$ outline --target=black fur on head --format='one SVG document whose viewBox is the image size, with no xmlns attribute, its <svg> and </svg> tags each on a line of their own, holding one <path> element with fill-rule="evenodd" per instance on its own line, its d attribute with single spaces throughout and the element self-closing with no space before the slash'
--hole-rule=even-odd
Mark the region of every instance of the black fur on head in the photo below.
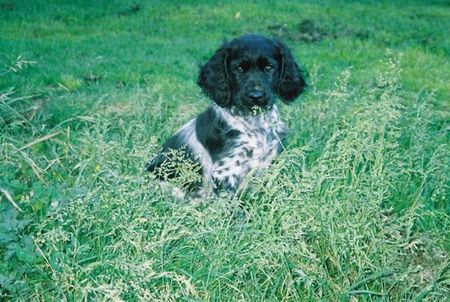
<svg viewBox="0 0 450 302">
<path fill-rule="evenodd" d="M 302 72 L 296 63 L 289 49 L 279 40 L 266 38 L 255 34 L 248 34 L 223 44 L 214 54 L 205 65 L 201 67 L 198 82 L 204 93 L 221 107 L 233 106 L 245 111 L 256 106 L 264 108 L 272 106 L 277 96 L 287 104 L 297 98 L 303 91 L 306 85 Z"/>
<path fill-rule="evenodd" d="M 304 90 L 306 86 L 306 82 L 302 71 L 297 64 L 294 59 L 289 48 L 280 41 L 279 40 L 275 40 L 278 50 L 278 58 L 281 63 L 281 70 L 279 78 L 278 89 L 278 95 L 283 101 L 287 103 L 292 101 L 296 99 Z"/>
<path fill-rule="evenodd" d="M 215 52 L 215 53 L 203 67 L 201 67 L 200 73 L 198 79 L 198 84 L 202 89 L 204 93 L 220 106 L 225 106 L 230 103 L 231 94 L 227 66 L 227 62 L 229 54 L 229 50 L 227 44 L 225 44 Z"/>
</svg>

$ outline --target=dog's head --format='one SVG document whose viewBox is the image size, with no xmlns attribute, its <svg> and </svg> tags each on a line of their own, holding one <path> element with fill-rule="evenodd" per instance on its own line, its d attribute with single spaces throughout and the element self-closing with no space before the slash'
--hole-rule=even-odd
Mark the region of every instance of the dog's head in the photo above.
<svg viewBox="0 0 450 302">
<path fill-rule="evenodd" d="M 277 96 L 286 103 L 293 101 L 302 93 L 306 85 L 302 71 L 296 63 L 289 49 L 279 40 L 266 38 L 255 34 L 248 34 L 226 43 L 220 48 L 215 53 L 201 69 L 198 80 L 198 84 L 211 99 L 221 107 L 234 107 L 244 112 L 248 112 L 257 107 L 264 109 L 269 108 L 274 104 Z"/>
</svg>

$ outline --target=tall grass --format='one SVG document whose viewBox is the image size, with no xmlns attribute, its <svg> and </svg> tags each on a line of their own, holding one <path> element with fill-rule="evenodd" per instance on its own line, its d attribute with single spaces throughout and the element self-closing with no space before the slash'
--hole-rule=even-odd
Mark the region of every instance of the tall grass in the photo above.
<svg viewBox="0 0 450 302">
<path fill-rule="evenodd" d="M 439 118 L 430 103 L 434 95 L 423 92 L 415 95 L 404 91 L 399 80 L 401 70 L 399 58 L 387 53 L 385 60 L 379 64 L 379 75 L 364 88 L 350 85 L 351 69 L 343 70 L 332 91 L 316 88 L 313 75 L 309 96 L 292 110 L 283 110 L 292 130 L 286 149 L 260 179 L 253 179 L 247 190 L 233 198 L 210 196 L 200 204 L 180 203 L 160 189 L 156 180 L 142 172 L 144 161 L 157 151 L 159 135 L 148 131 L 170 119 L 174 129 L 178 122 L 162 104 L 159 95 L 165 82 L 135 90 L 134 99 L 129 106 L 111 106 L 88 118 L 81 116 L 40 132 L 40 139 L 19 145 L 9 134 L 18 125 L 30 132 L 34 128 L 19 117 L 25 112 L 13 105 L 11 92 L 2 92 L 2 110 L 15 109 L 19 115 L 7 121 L 1 133 L 2 188 L 14 188 L 14 200 L 5 194 L 0 205 L 1 220 L 0 242 L 5 261 L 0 266 L 8 274 L 0 273 L 0 291 L 3 297 L 21 300 L 122 301 L 445 301 L 449 294 L 449 218 L 445 211 L 449 196 L 449 150 L 444 118 Z M 32 193 L 20 188 L 22 184 L 16 180 L 31 179 Z M 150 115 L 147 111 L 149 107 L 158 109 L 161 115 Z M 19 217 L 13 202 L 26 214 Z"/>
</svg>

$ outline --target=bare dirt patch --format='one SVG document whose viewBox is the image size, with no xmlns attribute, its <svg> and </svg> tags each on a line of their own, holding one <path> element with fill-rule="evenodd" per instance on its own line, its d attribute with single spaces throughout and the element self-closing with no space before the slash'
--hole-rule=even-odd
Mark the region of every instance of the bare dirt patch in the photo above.
<svg viewBox="0 0 450 302">
<path fill-rule="evenodd" d="M 351 37 L 362 40 L 368 39 L 371 35 L 370 31 L 363 29 L 354 29 L 342 23 L 336 23 L 330 28 L 318 24 L 317 22 L 310 19 L 306 19 L 299 23 L 294 25 L 282 24 L 284 25 L 277 24 L 271 25 L 267 27 L 270 33 L 280 38 L 295 41 L 300 41 L 310 43 L 320 42 L 326 38 L 336 39 L 340 37 Z"/>
</svg>

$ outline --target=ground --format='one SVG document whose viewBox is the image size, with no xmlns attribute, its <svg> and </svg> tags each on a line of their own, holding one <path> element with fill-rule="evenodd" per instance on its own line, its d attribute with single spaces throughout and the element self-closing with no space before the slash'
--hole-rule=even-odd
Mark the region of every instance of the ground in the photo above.
<svg viewBox="0 0 450 302">
<path fill-rule="evenodd" d="M 0 273 L 0 300 L 49 301 L 109 300 L 128 301 L 447 301 L 450 289 L 449 117 L 450 81 L 450 3 L 446 1 L 308 1 L 16 1 L 0 0 Z M 222 42 L 251 31 L 283 39 L 308 74 L 309 90 L 293 105 L 279 105 L 290 131 L 284 151 L 261 178 L 250 180 L 249 190 L 233 198 L 212 196 L 199 203 L 179 202 L 161 189 L 154 177 L 143 172 L 144 164 L 171 133 L 210 104 L 195 83 L 199 68 Z M 177 183 L 194 176 L 186 168 Z"/>
</svg>

